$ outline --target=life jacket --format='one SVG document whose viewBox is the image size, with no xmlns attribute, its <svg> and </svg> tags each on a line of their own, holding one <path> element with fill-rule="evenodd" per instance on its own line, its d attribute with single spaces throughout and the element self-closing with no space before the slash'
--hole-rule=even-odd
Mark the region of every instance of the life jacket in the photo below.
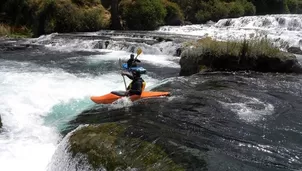
<svg viewBox="0 0 302 171">
<path fill-rule="evenodd" d="M 142 93 L 144 91 L 146 84 L 146 83 L 147 82 L 143 81 L 142 89 Z"/>
<path fill-rule="evenodd" d="M 133 83 L 137 81 L 141 81 L 142 83 L 141 92 L 143 92 L 144 91 L 146 86 L 146 82 L 141 78 L 137 79 L 139 80 L 135 80 L 131 82 L 127 88 L 129 91 L 132 87 Z"/>
</svg>

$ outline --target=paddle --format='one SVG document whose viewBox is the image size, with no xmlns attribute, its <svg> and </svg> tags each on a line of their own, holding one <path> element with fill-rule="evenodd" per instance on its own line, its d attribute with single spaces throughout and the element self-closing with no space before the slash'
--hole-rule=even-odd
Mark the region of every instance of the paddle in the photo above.
<svg viewBox="0 0 302 171">
<path fill-rule="evenodd" d="M 142 49 L 140 48 L 138 48 L 137 51 L 137 57 L 136 55 L 134 62 L 136 60 L 138 56 L 142 53 Z"/>
<path fill-rule="evenodd" d="M 125 91 L 127 91 L 127 87 L 126 82 L 124 76 L 125 75 L 122 75 L 125 87 Z M 122 63 L 120 58 L 119 57 L 119 62 L 121 70 L 122 70 Z"/>
</svg>

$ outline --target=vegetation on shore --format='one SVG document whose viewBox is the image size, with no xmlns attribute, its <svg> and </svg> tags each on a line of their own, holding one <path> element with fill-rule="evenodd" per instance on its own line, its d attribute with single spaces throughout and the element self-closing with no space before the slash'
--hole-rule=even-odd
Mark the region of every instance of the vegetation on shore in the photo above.
<svg viewBox="0 0 302 171">
<path fill-rule="evenodd" d="M 3 0 L 0 5 L 0 22 L 13 28 L 18 28 L 22 27 L 26 28 L 32 32 L 34 36 L 38 36 L 42 34 L 48 34 L 54 32 L 71 32 L 94 31 L 102 29 L 114 29 L 147 30 L 152 30 L 162 25 L 180 25 L 186 23 L 204 23 L 210 20 L 216 21 L 222 18 L 233 17 L 237 17 L 249 15 L 287 13 L 302 13 L 302 0 L 263 0 L 261 1 L 255 0 L 166 0 L 77 0 Z M 10 35 L 7 30 L 2 28 L 1 35 Z"/>
<path fill-rule="evenodd" d="M 17 27 L 26 27 L 32 30 L 33 34 L 36 36 L 43 34 L 48 34 L 54 32 L 63 32 L 86 31 L 96 31 L 104 28 L 108 28 L 109 25 L 110 13 L 104 8 L 99 0 L 4 0 L 4 2 L 0 7 L 2 17 L 0 22 L 5 23 L 9 25 L 14 28 Z"/>
<path fill-rule="evenodd" d="M 181 0 L 171 0 L 179 5 L 184 13 L 185 20 L 195 24 L 196 23 L 203 23 L 209 21 L 209 20 L 216 21 L 222 18 L 238 17 L 245 16 L 253 15 L 274 14 L 302 13 L 302 0 L 185 0 L 187 1 Z"/>
<path fill-rule="evenodd" d="M 295 55 L 281 51 L 276 47 L 267 39 L 255 40 L 245 40 L 241 42 L 231 42 L 215 41 L 210 38 L 206 38 L 195 42 L 187 44 L 187 49 L 182 53 L 180 63 L 181 67 L 181 71 L 180 75 L 190 75 L 198 72 L 202 69 L 207 69 L 213 71 L 235 71 L 246 70 L 265 72 L 283 72 L 287 73 L 292 72 L 301 73 L 302 69 L 295 56 Z"/>
<path fill-rule="evenodd" d="M 9 26 L 9 25 L 4 24 L 0 24 L 0 37 L 18 38 L 25 38 L 32 37 L 32 31 L 25 27 L 20 27 L 18 28 Z"/>
</svg>

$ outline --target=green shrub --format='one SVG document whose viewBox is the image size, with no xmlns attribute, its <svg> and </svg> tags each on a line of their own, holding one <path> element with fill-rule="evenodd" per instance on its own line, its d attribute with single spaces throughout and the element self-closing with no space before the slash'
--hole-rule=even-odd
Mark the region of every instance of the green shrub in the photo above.
<svg viewBox="0 0 302 171">
<path fill-rule="evenodd" d="M 0 36 L 5 36 L 10 34 L 11 33 L 10 28 L 9 26 L 2 24 L 0 24 Z"/>
<path fill-rule="evenodd" d="M 121 3 L 122 13 L 122 19 L 126 22 L 126 26 L 128 29 L 137 30 L 151 30 L 155 29 L 159 26 L 164 24 L 164 19 L 166 15 L 166 10 L 161 0 L 136 0 L 134 1 L 125 1 Z"/>
<path fill-rule="evenodd" d="M 90 6 L 99 5 L 100 4 L 100 0 L 72 0 L 72 3 L 74 3 L 80 6 L 85 6 L 83 5 Z"/>
<path fill-rule="evenodd" d="M 300 14 L 302 14 L 302 1 L 299 1 L 297 5 L 298 5 L 297 9 L 297 13 Z"/>
<path fill-rule="evenodd" d="M 252 57 L 263 56 L 263 55 L 272 57 L 278 55 L 279 52 L 280 54 L 280 50 L 271 43 L 268 39 L 252 40 L 244 40 L 240 42 L 228 41 L 227 42 L 221 41 L 217 41 L 213 40 L 210 38 L 203 38 L 205 39 L 201 39 L 194 45 L 197 47 L 201 47 L 205 53 L 206 52 L 207 52 L 211 54 L 215 54 L 215 56 L 223 55 L 230 56 L 237 56 Z"/>
<path fill-rule="evenodd" d="M 46 34 L 54 32 L 68 32 L 91 31 L 95 31 L 99 30 L 103 28 L 108 28 L 109 23 L 109 19 L 106 18 L 106 11 L 103 7 L 98 1 L 96 5 L 89 7 L 87 4 L 96 3 L 96 1 L 91 0 L 86 2 L 85 6 L 79 6 L 79 4 L 74 4 L 69 0 L 48 0 L 42 2 L 38 8 L 39 9 L 36 15 L 37 21 L 34 28 L 36 28 L 35 33 L 37 35 Z M 81 1 L 77 1 L 77 3 L 83 2 Z"/>
<path fill-rule="evenodd" d="M 229 14 L 228 12 L 228 17 L 236 18 L 244 15 L 244 13 L 245 13 L 243 4 L 242 4 L 238 1 L 234 1 L 236 2 L 232 2 L 228 4 L 230 7 Z"/>
<path fill-rule="evenodd" d="M 226 7 L 227 4 L 218 0 L 212 0 L 208 2 L 201 2 L 200 5 L 200 9 L 202 9 L 198 11 L 195 16 L 197 22 L 202 23 L 203 23 L 209 20 L 218 21 L 219 19 L 228 17 L 229 9 L 227 8 Z"/>
<path fill-rule="evenodd" d="M 250 16 L 255 15 L 256 11 L 256 7 L 250 2 L 246 2 L 245 4 L 244 2 L 244 15 Z"/>
<path fill-rule="evenodd" d="M 5 24 L 1 24 L 0 22 L 0 37 L 2 36 L 6 36 L 15 38 L 19 38 L 30 37 L 32 36 L 32 34 L 31 30 L 26 27 L 22 26 L 24 27 L 10 26 Z"/>
<path fill-rule="evenodd" d="M 296 0 L 288 0 L 286 1 L 287 3 L 288 8 L 290 12 L 291 13 L 297 13 L 298 9 L 298 1 Z"/>
<path fill-rule="evenodd" d="M 181 10 L 179 6 L 175 3 L 171 2 L 167 0 L 163 0 L 164 5 L 166 9 L 167 13 L 165 17 L 165 23 L 169 23 L 169 21 L 177 18 L 178 19 L 182 21 L 184 20 L 183 12 Z"/>
</svg>

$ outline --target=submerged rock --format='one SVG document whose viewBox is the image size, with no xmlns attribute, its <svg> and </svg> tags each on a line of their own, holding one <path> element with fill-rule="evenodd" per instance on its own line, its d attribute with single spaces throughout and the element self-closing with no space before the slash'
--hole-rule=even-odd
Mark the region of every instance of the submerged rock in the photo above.
<svg viewBox="0 0 302 171">
<path fill-rule="evenodd" d="M 291 53 L 298 54 L 302 55 L 302 51 L 300 47 L 290 47 L 286 50 Z"/>
<path fill-rule="evenodd" d="M 96 170 L 100 168 L 104 168 L 107 170 L 125 170 L 129 169 L 148 170 L 184 170 L 182 167 L 174 163 L 162 149 L 158 145 L 141 140 L 137 138 L 132 138 L 126 135 L 127 126 L 126 124 L 109 123 L 96 126 L 88 126 L 78 130 L 74 132 L 71 136 L 69 140 L 71 153 L 74 157 L 80 154 L 87 156 L 88 163 L 92 165 Z"/>
<path fill-rule="evenodd" d="M 180 63 L 181 67 L 180 76 L 186 76 L 191 75 L 199 72 L 205 69 L 213 71 L 247 71 L 270 72 L 293 73 L 302 73 L 302 68 L 297 59 L 295 55 L 277 50 L 272 48 L 267 50 L 266 47 L 261 47 L 264 43 L 257 45 L 247 43 L 243 43 L 215 42 L 211 40 L 206 40 L 203 42 L 207 48 L 202 45 L 197 47 L 190 48 L 185 50 L 181 55 Z M 269 46 L 266 43 L 265 46 Z M 260 47 L 261 49 L 256 49 Z"/>
</svg>

